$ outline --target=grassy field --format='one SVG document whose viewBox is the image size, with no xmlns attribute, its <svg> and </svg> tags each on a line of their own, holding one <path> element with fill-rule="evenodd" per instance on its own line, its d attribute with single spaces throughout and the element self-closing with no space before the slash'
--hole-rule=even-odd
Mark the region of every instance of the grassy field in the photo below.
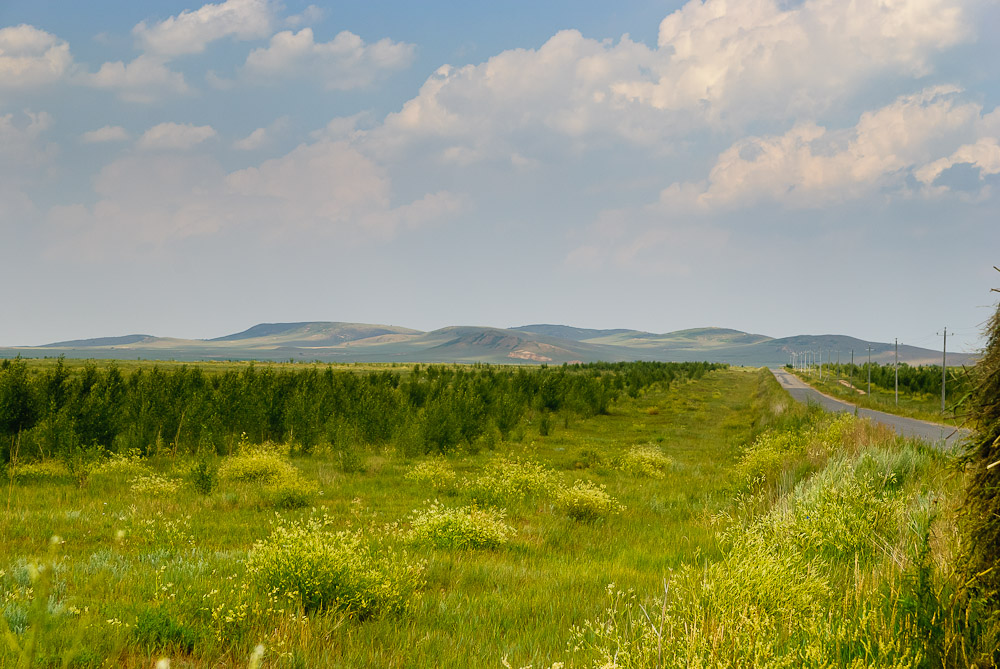
<svg viewBox="0 0 1000 669">
<path fill-rule="evenodd" d="M 0 526 L 0 595 L 7 629 L 0 667 L 33 660 L 37 666 L 148 667 L 167 657 L 171 667 L 414 667 L 481 666 L 541 667 L 740 666 L 926 666 L 975 661 L 977 627 L 958 625 L 951 560 L 955 549 L 954 508 L 961 480 L 945 456 L 849 417 L 832 419 L 794 405 L 765 371 L 718 370 L 703 378 L 618 401 L 607 415 L 542 425 L 529 415 L 522 440 L 447 458 L 407 458 L 391 447 L 376 452 L 316 450 L 310 457 L 290 458 L 283 446 L 245 443 L 240 454 L 210 460 L 121 457 L 72 473 L 57 461 L 8 470 L 5 510 Z"/>
</svg>

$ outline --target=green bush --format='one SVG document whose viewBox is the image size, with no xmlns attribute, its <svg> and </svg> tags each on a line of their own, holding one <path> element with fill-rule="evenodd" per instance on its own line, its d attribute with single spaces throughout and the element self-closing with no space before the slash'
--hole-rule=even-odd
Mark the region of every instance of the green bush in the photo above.
<svg viewBox="0 0 1000 669">
<path fill-rule="evenodd" d="M 472 495 L 477 501 L 499 507 L 517 503 L 528 498 L 539 497 L 552 497 L 559 491 L 560 487 L 557 473 L 540 463 L 500 457 L 489 463 L 485 468 L 484 473 L 475 479 L 471 485 Z"/>
<path fill-rule="evenodd" d="M 296 474 L 296 468 L 283 457 L 275 453 L 264 450 L 251 450 L 226 458 L 219 468 L 218 475 L 221 480 L 243 483 L 271 484 L 276 482 L 283 477 Z"/>
<path fill-rule="evenodd" d="M 210 460 L 206 458 L 201 458 L 193 464 L 188 473 L 187 480 L 196 491 L 203 495 L 210 495 L 218 485 L 219 473 L 219 468 Z"/>
<path fill-rule="evenodd" d="M 72 481 L 73 477 L 69 470 L 62 461 L 54 460 L 43 460 L 38 462 L 24 463 L 19 463 L 13 466 L 8 466 L 7 474 L 14 482 L 25 484 L 58 482 L 62 483 Z"/>
<path fill-rule="evenodd" d="M 270 506 L 287 509 L 303 508 L 311 505 L 318 494 L 318 485 L 314 482 L 306 479 L 297 473 L 285 475 L 264 487 L 262 495 L 266 503 Z"/>
<path fill-rule="evenodd" d="M 617 459 L 616 468 L 631 475 L 661 479 L 665 477 L 665 473 L 673 464 L 672 459 L 665 455 L 659 447 L 652 443 L 632 447 Z"/>
<path fill-rule="evenodd" d="M 490 508 L 484 509 L 473 506 L 454 508 L 447 508 L 434 501 L 426 510 L 414 512 L 411 518 L 411 529 L 407 537 L 412 542 L 442 548 L 474 549 L 479 548 L 497 548 L 505 544 L 514 533 L 514 529 L 505 522 L 505 511 Z"/>
<path fill-rule="evenodd" d="M 561 490 L 556 497 L 556 503 L 572 519 L 583 522 L 591 522 L 608 516 L 619 511 L 622 507 L 617 501 L 606 492 L 606 486 L 602 485 L 599 486 L 587 481 L 577 480 L 572 487 Z"/>
<path fill-rule="evenodd" d="M 341 611 L 360 619 L 386 614 L 397 614 L 407 611 L 423 583 L 423 564 L 410 560 L 408 556 L 370 542 L 358 532 L 329 532 L 326 518 L 315 517 L 278 525 L 267 539 L 257 542 L 248 554 L 247 567 L 252 582 L 262 593 L 295 593 L 306 612 L 329 610 Z"/>
<path fill-rule="evenodd" d="M 458 487 L 457 474 L 443 458 L 434 458 L 417 463 L 405 476 L 406 479 L 417 483 L 424 484 L 439 492 L 452 492 Z"/>
</svg>

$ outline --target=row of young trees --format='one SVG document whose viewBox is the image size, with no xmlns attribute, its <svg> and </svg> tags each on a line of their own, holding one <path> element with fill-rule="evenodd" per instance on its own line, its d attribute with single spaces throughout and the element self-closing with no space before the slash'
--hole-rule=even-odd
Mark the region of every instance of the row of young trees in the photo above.
<svg viewBox="0 0 1000 669">
<path fill-rule="evenodd" d="M 899 391 L 914 394 L 922 394 L 939 395 L 941 390 L 942 370 L 940 365 L 911 366 L 901 362 L 898 367 Z M 869 367 L 868 363 L 857 365 L 846 363 L 841 365 L 823 364 L 824 374 L 832 374 L 845 379 L 853 379 L 856 385 L 867 383 Z M 870 363 L 872 386 L 888 390 L 894 390 L 896 379 L 896 367 L 891 363 L 884 364 Z M 946 373 L 948 396 L 964 395 L 969 389 L 968 375 L 964 369 L 949 367 Z"/>
<path fill-rule="evenodd" d="M 506 439 L 530 411 L 586 416 L 604 413 L 621 393 L 634 396 L 654 383 L 666 386 L 681 378 L 697 378 L 721 365 L 706 363 L 604 363 L 546 368 L 418 366 L 403 371 L 357 372 L 330 367 L 295 370 L 249 365 L 241 370 L 213 373 L 196 366 L 167 369 L 153 365 L 127 373 L 112 365 L 102 367 L 92 364 L 71 372 L 62 360 L 46 371 L 34 372 L 24 359 L 0 362 L 0 456 L 6 463 L 13 457 L 51 457 L 96 445 L 113 452 L 135 449 L 147 453 L 161 445 L 192 452 L 211 450 L 226 453 L 245 433 L 251 441 L 292 442 L 305 452 L 320 444 L 381 444 L 403 439 L 414 452 L 446 451 L 494 434 Z"/>
</svg>

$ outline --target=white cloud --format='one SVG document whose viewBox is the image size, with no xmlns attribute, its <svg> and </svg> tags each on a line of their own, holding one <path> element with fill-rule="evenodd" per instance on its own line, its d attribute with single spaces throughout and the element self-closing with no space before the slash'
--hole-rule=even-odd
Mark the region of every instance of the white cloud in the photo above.
<svg viewBox="0 0 1000 669">
<path fill-rule="evenodd" d="M 148 129 L 136 142 L 137 147 L 144 150 L 187 150 L 217 135 L 215 129 L 210 126 L 195 126 L 191 124 L 181 124 L 170 122 L 165 122 Z"/>
<path fill-rule="evenodd" d="M 389 116 L 378 138 L 386 148 L 436 138 L 453 158 L 483 160 L 511 155 L 517 144 L 532 143 L 531 137 L 562 137 L 572 146 L 625 140 L 636 145 L 666 150 L 693 130 L 738 130 L 753 121 L 785 122 L 849 104 L 850 98 L 884 77 L 920 77 L 931 70 L 934 56 L 971 36 L 966 0 L 892 0 L 858 3 L 830 0 L 734 2 L 730 0 L 692 0 L 663 20 L 656 49 L 623 37 L 616 42 L 587 39 L 575 31 L 561 31 L 536 50 L 517 49 L 503 52 L 478 65 L 440 68 L 398 112 Z"/>
<path fill-rule="evenodd" d="M 930 72 L 930 56 L 969 37 L 962 0 L 892 0 L 856 3 L 839 0 L 808 0 L 790 7 L 776 0 L 733 2 L 726 0 L 694 0 L 661 21 L 658 43 L 662 54 L 669 56 L 650 79 L 617 84 L 614 91 L 626 97 L 663 110 L 688 109 L 720 121 L 760 114 L 779 115 L 818 111 L 857 89 L 858 85 L 885 73 L 916 77 Z"/>
<path fill-rule="evenodd" d="M 273 36 L 268 47 L 255 49 L 248 55 L 244 68 L 245 75 L 257 80 L 272 81 L 289 77 L 316 78 L 327 88 L 333 90 L 345 90 L 369 85 L 386 72 L 407 67 L 413 61 L 414 45 L 391 41 L 387 38 L 368 44 L 352 32 L 342 31 L 330 42 L 316 42 L 311 28 L 304 28 L 298 32 L 282 31 Z"/>
<path fill-rule="evenodd" d="M 227 0 L 218 4 L 207 4 L 195 11 L 186 11 L 151 25 L 144 21 L 136 25 L 133 30 L 139 46 L 148 53 L 169 57 L 187 54 L 201 53 L 210 42 L 227 37 L 245 40 L 262 38 L 270 34 L 274 20 L 275 5 L 267 0 Z"/>
<path fill-rule="evenodd" d="M 121 61 L 104 63 L 98 72 L 81 75 L 81 83 L 97 88 L 115 91 L 124 101 L 143 103 L 150 103 L 166 96 L 187 94 L 189 89 L 181 73 L 172 71 L 159 59 L 142 55 L 127 64 Z"/>
<path fill-rule="evenodd" d="M 73 59 L 67 43 L 51 34 L 27 24 L 0 29 L 0 87 L 31 87 L 53 83 L 62 79 L 70 70 L 73 65 Z"/>
<path fill-rule="evenodd" d="M 724 209 L 751 205 L 761 201 L 772 201 L 795 207 L 819 207 L 886 189 L 905 189 L 905 177 L 943 153 L 949 153 L 974 134 L 981 120 L 979 104 L 958 101 L 956 88 L 934 87 L 915 95 L 899 97 L 894 103 L 862 115 L 854 127 L 844 131 L 831 130 L 811 122 L 801 122 L 782 135 L 746 138 L 737 142 L 719 155 L 705 182 L 675 183 L 661 193 L 661 204 L 671 211 Z"/>
<path fill-rule="evenodd" d="M 932 186 L 937 178 L 946 170 L 956 165 L 968 164 L 979 171 L 981 180 L 984 176 L 1000 174 L 1000 145 L 996 137 L 984 137 L 975 143 L 963 145 L 950 155 L 934 161 L 915 171 L 915 178 L 926 186 Z"/>
<path fill-rule="evenodd" d="M 106 126 L 92 131 L 85 132 L 81 137 L 82 143 L 99 143 L 121 141 L 126 141 L 131 137 L 126 129 L 120 126 Z"/>
<path fill-rule="evenodd" d="M 275 135 L 283 131 L 288 126 L 289 116 L 282 116 L 266 127 L 257 128 L 247 136 L 234 142 L 233 147 L 239 150 L 249 151 L 259 149 L 266 146 L 271 143 Z"/>
<path fill-rule="evenodd" d="M 304 11 L 299 14 L 291 15 L 284 19 L 285 25 L 291 28 L 297 28 L 304 25 L 313 24 L 319 22 L 325 17 L 326 13 L 323 9 L 315 5 L 309 5 Z"/>
</svg>

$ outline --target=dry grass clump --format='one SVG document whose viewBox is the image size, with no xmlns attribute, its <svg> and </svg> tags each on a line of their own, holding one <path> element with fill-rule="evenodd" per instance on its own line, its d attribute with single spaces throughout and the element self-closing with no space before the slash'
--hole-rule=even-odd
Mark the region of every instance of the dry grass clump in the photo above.
<svg viewBox="0 0 1000 669">
<path fill-rule="evenodd" d="M 514 529 L 504 521 L 506 514 L 504 510 L 471 506 L 456 508 L 448 508 L 435 501 L 424 510 L 414 512 L 411 517 L 411 528 L 407 536 L 408 540 L 415 543 L 433 546 L 437 548 L 456 548 L 460 549 L 497 548 L 505 544 L 514 533 Z"/>
<path fill-rule="evenodd" d="M 660 479 L 664 478 L 668 469 L 672 466 L 673 462 L 671 458 L 663 453 L 659 446 L 651 443 L 638 445 L 631 448 L 619 457 L 616 463 L 616 469 L 635 476 Z"/>
<path fill-rule="evenodd" d="M 368 540 L 360 532 L 330 532 L 327 518 L 314 516 L 303 520 L 279 524 L 267 539 L 257 542 L 250 551 L 246 565 L 250 578 L 260 592 L 295 596 L 307 612 L 327 610 L 341 611 L 352 617 L 363 619 L 384 614 L 395 614 L 407 611 L 423 584 L 423 563 L 412 561 L 408 556 Z"/>
</svg>

